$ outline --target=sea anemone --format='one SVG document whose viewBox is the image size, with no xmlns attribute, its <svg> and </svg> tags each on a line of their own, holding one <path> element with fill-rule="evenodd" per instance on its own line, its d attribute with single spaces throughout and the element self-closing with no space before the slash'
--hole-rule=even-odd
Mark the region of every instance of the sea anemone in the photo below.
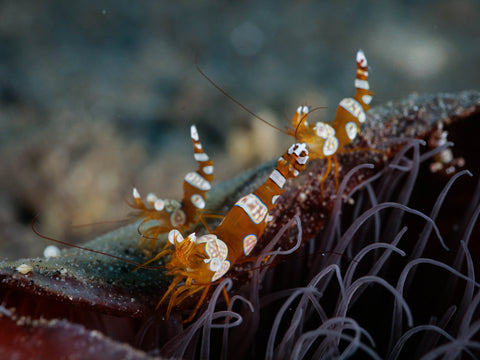
<svg viewBox="0 0 480 360">
<path fill-rule="evenodd" d="M 432 173 L 431 163 L 441 162 L 440 155 L 452 147 L 445 141 L 427 149 L 426 142 L 444 123 L 457 143 L 453 150 L 456 158 L 463 157 L 469 169 L 479 169 L 475 153 L 480 97 L 477 91 L 459 94 L 409 99 L 402 103 L 373 109 L 367 121 L 370 125 L 352 149 L 340 157 L 340 185 L 337 192 L 333 175 L 326 179 L 323 198 L 318 185 L 325 162 L 317 161 L 286 190 L 273 213 L 275 219 L 264 235 L 253 261 L 238 264 L 212 292 L 209 300 L 191 324 L 181 324 L 182 315 L 189 312 L 196 300 L 187 301 L 167 320 L 152 310 L 169 283 L 163 272 L 144 269 L 131 273 L 131 266 L 116 259 L 71 250 L 58 259 L 5 262 L 0 266 L 2 306 L 0 354 L 4 356 L 44 356 L 55 351 L 61 356 L 145 358 L 156 355 L 177 358 L 345 358 L 350 357 L 383 359 L 410 358 L 477 358 L 480 354 L 478 305 L 480 301 L 478 274 L 479 247 L 473 240 L 478 232 L 476 225 L 480 209 L 480 184 L 469 171 L 457 169 L 455 174 Z M 108 235 L 86 246 L 142 262 L 144 257 L 136 250 L 135 225 Z M 213 191 L 210 206 L 219 210 L 229 207 L 240 194 L 248 192 L 263 178 L 266 166 L 244 175 L 238 179 Z M 232 300 L 227 308 L 220 295 L 225 286 Z M 16 271 L 22 263 L 32 267 L 30 271 Z M 107 339 L 105 335 L 141 350 Z M 74 322 L 96 331 L 88 331 Z M 80 339 L 82 346 L 73 345 Z M 42 320 L 38 318 L 69 320 Z"/>
</svg>

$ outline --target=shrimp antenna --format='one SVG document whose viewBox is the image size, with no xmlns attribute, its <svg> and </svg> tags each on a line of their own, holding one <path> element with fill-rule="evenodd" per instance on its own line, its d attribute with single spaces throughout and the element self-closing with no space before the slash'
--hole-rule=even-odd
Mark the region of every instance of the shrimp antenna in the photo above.
<svg viewBox="0 0 480 360">
<path fill-rule="evenodd" d="M 251 115 L 269 126 L 285 134 L 289 135 L 290 134 L 286 131 L 272 124 L 266 120 L 262 118 L 249 109 L 229 94 L 204 73 L 198 64 L 197 57 L 198 59 L 198 52 L 195 56 L 195 65 L 198 72 L 211 84 L 219 91 L 233 102 L 238 106 Z"/>
<path fill-rule="evenodd" d="M 73 244 L 46 236 L 40 233 L 35 227 L 35 222 L 39 216 L 38 213 L 32 220 L 31 227 L 34 233 L 38 236 L 44 239 L 66 246 L 75 248 L 86 251 L 110 257 L 115 259 L 120 260 L 133 265 L 140 268 L 149 269 L 154 270 L 164 268 L 160 266 L 148 266 L 136 263 L 136 262 L 114 255 L 103 252 L 96 250 L 87 248 L 77 245 Z"/>
<path fill-rule="evenodd" d="M 294 136 L 298 141 L 297 133 L 299 128 L 303 121 L 305 121 L 308 115 L 313 112 L 318 110 L 328 108 L 326 107 L 315 107 L 307 113 L 303 115 L 295 129 L 295 136 Z"/>
</svg>

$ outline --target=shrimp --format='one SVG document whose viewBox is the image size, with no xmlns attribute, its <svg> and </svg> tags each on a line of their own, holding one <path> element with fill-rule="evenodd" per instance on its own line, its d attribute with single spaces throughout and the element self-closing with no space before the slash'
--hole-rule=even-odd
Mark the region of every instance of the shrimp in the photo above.
<svg viewBox="0 0 480 360">
<path fill-rule="evenodd" d="M 170 260 L 166 263 L 167 274 L 173 276 L 172 282 L 158 304 L 157 308 L 171 294 L 166 313 L 168 317 L 174 307 L 190 296 L 203 290 L 195 308 L 186 322 L 191 321 L 204 301 L 210 288 L 211 284 L 222 278 L 238 260 L 249 255 L 256 245 L 271 218 L 269 214 L 282 192 L 287 179 L 297 177 L 306 166 L 308 158 L 308 152 L 306 144 L 302 143 L 293 144 L 278 160 L 276 168 L 270 175 L 266 182 L 256 190 L 238 200 L 217 228 L 210 233 L 197 237 L 195 232 L 184 238 L 180 230 L 174 229 L 169 232 L 168 238 L 173 247 L 165 249 L 150 260 L 146 264 L 170 254 Z"/>
<path fill-rule="evenodd" d="M 149 227 L 142 234 L 140 241 L 144 243 L 148 241 L 153 249 L 156 240 L 160 234 L 168 232 L 173 229 L 184 231 L 201 221 L 208 227 L 203 218 L 203 214 L 206 204 L 206 194 L 211 188 L 211 182 L 213 179 L 214 166 L 212 161 L 202 148 L 196 127 L 192 125 L 190 131 L 193 144 L 194 153 L 194 157 L 198 164 L 198 169 L 194 172 L 187 173 L 184 179 L 183 189 L 184 193 L 183 198 L 180 202 L 176 200 L 158 198 L 155 194 L 151 193 L 146 196 L 146 204 L 142 200 L 140 194 L 136 187 L 133 188 L 133 196 L 135 203 L 131 206 L 138 210 L 135 216 L 143 219 L 138 228 L 150 221 L 154 221 L 158 224 Z"/>
<path fill-rule="evenodd" d="M 311 159 L 326 158 L 328 162 L 326 171 L 321 180 L 321 189 L 323 194 L 323 183 L 330 172 L 333 158 L 335 165 L 335 180 L 338 188 L 338 161 L 335 154 L 342 152 L 345 146 L 352 142 L 356 138 L 360 125 L 365 122 L 366 116 L 365 112 L 369 110 L 373 94 L 370 90 L 368 79 L 368 67 L 367 60 L 363 51 L 359 50 L 356 57 L 357 66 L 355 82 L 356 93 L 353 98 L 345 98 L 339 102 L 333 123 L 317 122 L 310 124 L 306 121 L 310 110 L 309 106 L 299 106 L 291 122 L 292 128 L 287 129 L 288 133 L 299 141 L 306 143 L 309 149 Z"/>
<path fill-rule="evenodd" d="M 367 60 L 363 51 L 359 50 L 356 56 L 357 68 L 355 82 L 356 94 L 351 98 L 345 98 L 339 102 L 333 123 L 317 122 L 313 124 L 308 124 L 307 117 L 310 111 L 310 107 L 303 105 L 298 107 L 297 111 L 291 121 L 291 125 L 285 130 L 281 129 L 270 123 L 256 114 L 226 92 L 223 88 L 218 85 L 203 72 L 195 59 L 196 67 L 200 74 L 218 90 L 238 106 L 260 121 L 281 132 L 294 137 L 297 141 L 307 144 L 311 159 L 327 158 L 327 168 L 321 180 L 321 191 L 323 195 L 323 183 L 331 171 L 332 163 L 332 158 L 335 165 L 335 181 L 338 189 L 338 161 L 336 155 L 338 153 L 345 152 L 344 147 L 353 141 L 358 134 L 360 125 L 366 120 L 366 113 L 370 108 L 369 104 L 372 100 L 373 93 L 370 89 L 368 78 L 369 77 Z"/>
</svg>

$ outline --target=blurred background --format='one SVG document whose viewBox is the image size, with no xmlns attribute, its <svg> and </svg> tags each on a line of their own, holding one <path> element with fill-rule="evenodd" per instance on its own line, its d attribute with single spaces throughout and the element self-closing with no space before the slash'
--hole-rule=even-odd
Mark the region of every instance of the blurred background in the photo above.
<svg viewBox="0 0 480 360">
<path fill-rule="evenodd" d="M 32 218 L 38 214 L 37 228 L 45 235 L 72 242 L 84 241 L 105 230 L 103 226 L 91 223 L 124 219 L 130 211 L 124 200 L 130 200 L 132 184 L 145 195 L 152 190 L 162 197 L 181 198 L 183 176 L 195 168 L 189 135 L 189 126 L 196 123 L 205 150 L 214 161 L 217 181 L 227 180 L 247 169 L 279 155 L 293 140 L 266 126 L 232 103 L 195 70 L 195 54 L 202 70 L 234 98 L 262 117 L 280 127 L 286 125 L 300 103 L 328 107 L 312 115 L 319 120 L 331 120 L 340 99 L 354 94 L 355 52 L 362 47 L 370 64 L 370 86 L 375 93 L 373 106 L 404 97 L 413 92 L 424 93 L 449 92 L 478 88 L 480 80 L 480 2 L 475 0 L 373 1 L 158 1 L 144 2 L 128 0 L 92 1 L 19 0 L 0 2 L 0 257 L 39 256 L 48 242 L 36 236 L 31 229 Z"/>
</svg>

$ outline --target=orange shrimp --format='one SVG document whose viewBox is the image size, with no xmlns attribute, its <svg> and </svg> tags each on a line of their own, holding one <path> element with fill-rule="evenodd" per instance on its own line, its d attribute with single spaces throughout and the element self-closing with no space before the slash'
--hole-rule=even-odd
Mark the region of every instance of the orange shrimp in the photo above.
<svg viewBox="0 0 480 360">
<path fill-rule="evenodd" d="M 372 99 L 373 92 L 370 91 L 368 80 L 368 69 L 367 60 L 363 51 L 359 50 L 356 57 L 357 67 L 355 82 L 356 93 L 353 98 L 345 98 L 340 101 L 333 123 L 317 122 L 311 125 L 307 121 L 309 110 L 309 106 L 300 106 L 292 119 L 292 128 L 287 129 L 290 136 L 294 136 L 297 140 L 308 144 L 311 159 L 323 158 L 327 158 L 328 163 L 326 171 L 321 181 L 322 192 L 323 194 L 323 183 L 330 171 L 332 158 L 335 164 L 335 180 L 338 187 L 338 162 L 335 154 L 342 152 L 342 148 L 354 140 L 359 130 L 360 125 L 366 120 L 366 116 L 365 112 L 370 109 L 369 105 Z"/>
<path fill-rule="evenodd" d="M 152 193 L 148 194 L 146 198 L 147 205 L 143 202 L 137 189 L 133 187 L 134 209 L 140 210 L 134 215 L 144 219 L 138 228 L 152 220 L 157 222 L 157 224 L 149 227 L 142 234 L 141 241 L 150 243 L 153 248 L 156 240 L 160 234 L 168 232 L 173 229 L 177 229 L 184 231 L 188 229 L 193 225 L 201 221 L 208 227 L 204 221 L 202 213 L 205 208 L 206 202 L 205 194 L 212 188 L 210 183 L 213 179 L 214 164 L 209 158 L 207 154 L 203 152 L 196 127 L 192 124 L 191 129 L 191 136 L 193 144 L 194 153 L 194 157 L 199 166 L 197 171 L 187 173 L 184 179 L 184 194 L 181 202 L 169 199 L 161 199 Z"/>
<path fill-rule="evenodd" d="M 198 237 L 193 233 L 184 238 L 179 230 L 175 229 L 170 231 L 168 236 L 170 243 L 175 246 L 164 250 L 146 263 L 154 261 L 166 255 L 170 255 L 170 261 L 166 264 L 167 274 L 172 275 L 173 279 L 171 284 L 159 302 L 157 308 L 165 300 L 167 296 L 171 295 L 166 314 L 168 318 L 173 307 L 179 304 L 188 297 L 203 290 L 194 310 L 185 322 L 192 321 L 206 297 L 211 284 L 221 278 L 242 257 L 249 255 L 264 231 L 267 223 L 271 218 L 269 211 L 273 209 L 287 179 L 295 177 L 305 168 L 308 158 L 308 151 L 305 144 L 293 144 L 277 161 L 277 166 L 265 183 L 255 191 L 239 199 L 217 228 L 212 232 Z"/>
<path fill-rule="evenodd" d="M 368 79 L 368 67 L 367 60 L 363 51 L 359 50 L 356 56 L 357 68 L 355 82 L 356 94 L 351 98 L 345 98 L 340 101 L 333 123 L 317 122 L 313 124 L 308 124 L 307 119 L 310 109 L 308 106 L 299 106 L 291 122 L 291 126 L 284 130 L 277 127 L 257 115 L 234 98 L 218 85 L 203 72 L 195 59 L 195 64 L 200 74 L 218 90 L 238 106 L 259 120 L 273 128 L 296 138 L 297 141 L 307 144 L 311 159 L 327 158 L 327 168 L 321 180 L 321 191 L 323 195 L 323 183 L 331 171 L 332 163 L 332 158 L 335 165 L 335 181 L 338 189 L 338 163 L 336 154 L 344 151 L 343 148 L 354 140 L 359 130 L 360 125 L 366 120 L 366 116 L 365 112 L 369 110 L 373 94 L 370 90 Z"/>
</svg>

